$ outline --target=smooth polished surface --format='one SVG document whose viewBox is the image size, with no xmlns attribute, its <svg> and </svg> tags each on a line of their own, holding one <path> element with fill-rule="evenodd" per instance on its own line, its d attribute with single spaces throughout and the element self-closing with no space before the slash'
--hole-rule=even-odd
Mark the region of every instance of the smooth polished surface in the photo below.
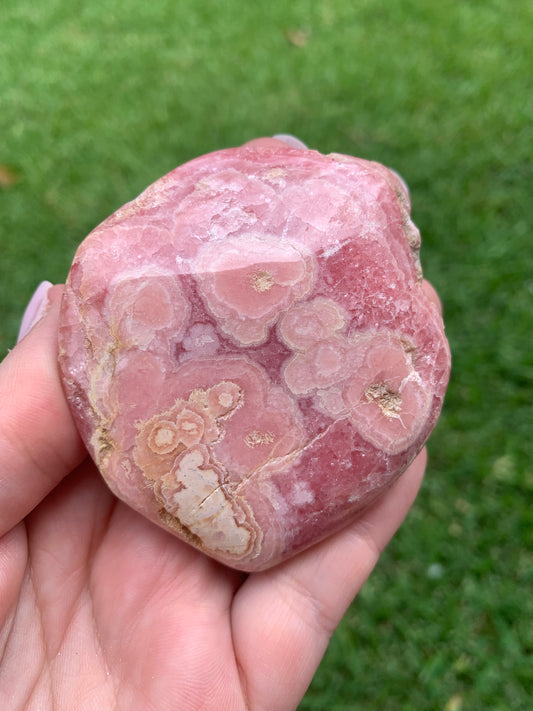
<svg viewBox="0 0 533 711">
<path fill-rule="evenodd" d="M 248 571 L 268 568 L 339 529 L 377 498 L 405 469 L 421 449 L 438 418 L 449 376 L 450 356 L 439 311 L 424 288 L 418 253 L 421 238 L 409 215 L 409 195 L 400 177 L 380 164 L 337 154 L 327 155 L 262 138 L 235 149 L 222 150 L 191 161 L 162 178 L 96 228 L 79 247 L 67 282 L 60 331 L 60 363 L 66 392 L 85 443 L 111 489 L 133 508 L 223 563 Z"/>
</svg>

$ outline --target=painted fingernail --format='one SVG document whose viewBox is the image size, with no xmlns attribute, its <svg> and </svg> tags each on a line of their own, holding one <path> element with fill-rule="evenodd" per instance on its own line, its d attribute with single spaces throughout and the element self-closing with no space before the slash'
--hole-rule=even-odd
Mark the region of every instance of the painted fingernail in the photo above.
<svg viewBox="0 0 533 711">
<path fill-rule="evenodd" d="M 295 148 L 307 149 L 308 148 L 306 144 L 296 137 L 290 134 L 277 134 L 272 137 L 284 142 L 288 145 Z"/>
<path fill-rule="evenodd" d="M 407 195 L 409 198 L 410 193 L 409 188 L 406 182 L 402 176 L 395 170 L 391 168 L 388 169 L 397 177 L 404 188 Z"/>
<path fill-rule="evenodd" d="M 43 281 L 39 285 L 32 296 L 26 308 L 22 318 L 18 336 L 17 343 L 21 340 L 42 317 L 46 310 L 48 303 L 47 297 L 49 289 L 53 286 L 51 282 L 47 281 Z"/>
</svg>

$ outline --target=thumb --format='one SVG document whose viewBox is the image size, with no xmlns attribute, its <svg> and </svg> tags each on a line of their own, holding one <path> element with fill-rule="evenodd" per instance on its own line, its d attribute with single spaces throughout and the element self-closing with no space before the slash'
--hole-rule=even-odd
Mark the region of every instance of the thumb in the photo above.
<svg viewBox="0 0 533 711">
<path fill-rule="evenodd" d="M 62 285 L 49 288 L 44 314 L 0 364 L 0 536 L 19 522 L 87 455 L 71 415 L 62 389 L 57 362 L 57 334 Z"/>
</svg>

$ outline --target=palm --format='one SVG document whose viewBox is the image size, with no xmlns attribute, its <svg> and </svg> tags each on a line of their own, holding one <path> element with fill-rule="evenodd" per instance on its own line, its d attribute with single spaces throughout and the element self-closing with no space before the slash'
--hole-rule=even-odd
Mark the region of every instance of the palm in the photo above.
<svg viewBox="0 0 533 711">
<path fill-rule="evenodd" d="M 161 530 L 116 500 L 88 460 L 72 470 L 83 456 L 83 449 L 65 402 L 57 374 L 56 336 L 59 289 L 49 314 L 0 365 L 0 457 L 0 707 L 16 711 L 88 709 L 135 711 L 193 709 L 289 711 L 296 708 L 312 677 L 336 625 L 374 565 L 381 550 L 401 522 L 418 491 L 425 465 L 424 453 L 380 501 L 355 524 L 300 555 L 268 571 L 247 576 L 219 565 Z"/>
<path fill-rule="evenodd" d="M 63 708 L 84 708 L 83 699 L 89 699 L 86 708 L 160 708 L 162 695 L 169 708 L 193 709 L 203 705 L 206 699 L 213 698 L 213 708 L 223 708 L 217 699 L 226 697 L 229 708 L 243 708 L 241 681 L 232 639 L 230 616 L 232 598 L 243 576 L 221 567 L 161 531 L 115 500 L 87 463 L 71 474 L 26 520 L 25 535 L 20 531 L 14 567 L 26 569 L 15 624 L 26 628 L 9 656 L 13 661 L 13 683 L 23 662 L 27 684 L 26 703 L 31 689 L 36 707 L 52 696 L 53 686 L 62 684 Z M 28 634 L 34 638 L 32 648 L 39 651 L 27 666 Z"/>
<path fill-rule="evenodd" d="M 315 555 L 319 570 L 327 559 L 327 542 L 309 553 L 270 572 L 249 576 L 227 569 L 160 530 L 114 498 L 88 460 L 59 485 L 9 536 L 10 564 L 3 579 L 12 581 L 0 595 L 5 604 L 19 593 L 15 614 L 8 616 L 2 637 L 7 640 L 0 679 L 12 709 L 188 709 L 295 709 L 343 609 L 329 612 L 318 595 L 306 609 L 307 577 L 316 578 L 316 569 L 305 574 L 306 556 Z M 352 573 L 364 580 L 375 561 L 375 555 L 360 530 L 337 535 L 339 550 L 355 546 L 367 553 L 366 559 L 352 561 Z M 332 590 L 338 589 L 342 570 L 330 570 Z"/>
</svg>

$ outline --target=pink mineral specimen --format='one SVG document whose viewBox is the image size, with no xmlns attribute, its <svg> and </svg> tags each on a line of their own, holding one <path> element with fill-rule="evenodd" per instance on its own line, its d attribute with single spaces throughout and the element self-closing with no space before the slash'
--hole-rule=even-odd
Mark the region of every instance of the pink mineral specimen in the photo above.
<svg viewBox="0 0 533 711">
<path fill-rule="evenodd" d="M 450 357 L 441 317 L 423 285 L 419 260 L 420 234 L 410 219 L 408 190 L 397 175 L 379 164 L 338 154 L 324 155 L 267 138 L 233 149 L 223 150 L 195 159 L 166 175 L 96 228 L 79 247 L 67 281 L 60 330 L 60 364 L 66 393 L 85 443 L 108 485 L 119 498 L 153 521 L 223 563 L 245 571 L 265 570 L 343 527 L 388 488 L 421 450 L 439 415 L 449 375 Z"/>
</svg>

